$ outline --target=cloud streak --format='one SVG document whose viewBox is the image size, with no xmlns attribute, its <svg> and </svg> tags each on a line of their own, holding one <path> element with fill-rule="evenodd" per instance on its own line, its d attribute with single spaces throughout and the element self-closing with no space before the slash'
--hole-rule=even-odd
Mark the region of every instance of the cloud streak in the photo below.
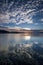
<svg viewBox="0 0 43 65">
<path fill-rule="evenodd" d="M 12 1 L 10 3 L 8 3 L 9 5 L 7 5 L 7 8 L 6 7 L 1 6 L 3 9 L 2 10 L 3 12 L 0 13 L 0 25 L 1 23 L 13 23 L 17 25 L 21 24 L 21 23 L 27 23 L 28 24 L 34 23 L 35 21 L 33 17 L 35 17 L 36 16 L 36 19 L 38 19 L 37 16 L 40 13 L 40 14 L 43 14 L 43 8 L 42 7 L 43 5 L 41 4 L 43 2 L 43 0 L 35 0 L 34 1 L 32 0 L 31 1 L 29 0 L 29 1 L 27 1 L 26 3 L 24 1 L 22 1 L 20 6 L 20 0 L 18 1 L 16 3 L 14 1 Z M 42 16 L 42 19 L 40 18 L 40 21 L 43 21 L 43 16 L 41 15 L 39 17 Z M 36 26 L 40 22 L 37 22 Z M 3 9 L 5 8 L 5 11 L 3 11 Z M 2 11 L 0 10 L 0 11 Z M 15 3 L 15 4 L 14 4 Z M 39 7 L 40 7 L 40 8 Z M 36 20 L 37 21 L 37 20 Z"/>
</svg>

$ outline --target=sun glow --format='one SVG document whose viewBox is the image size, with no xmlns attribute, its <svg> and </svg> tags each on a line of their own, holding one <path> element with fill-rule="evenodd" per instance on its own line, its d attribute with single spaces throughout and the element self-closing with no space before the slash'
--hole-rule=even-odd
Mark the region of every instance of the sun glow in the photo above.
<svg viewBox="0 0 43 65">
<path fill-rule="evenodd" d="M 25 40 L 30 40 L 31 36 L 25 36 Z"/>
</svg>

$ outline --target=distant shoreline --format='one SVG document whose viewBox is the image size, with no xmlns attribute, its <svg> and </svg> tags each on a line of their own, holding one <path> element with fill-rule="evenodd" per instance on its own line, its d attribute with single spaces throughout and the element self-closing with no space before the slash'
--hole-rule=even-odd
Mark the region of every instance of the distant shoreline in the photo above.
<svg viewBox="0 0 43 65">
<path fill-rule="evenodd" d="M 20 34 L 28 36 L 43 36 L 43 30 L 29 30 L 21 31 L 23 30 L 17 31 L 13 31 L 12 33 L 12 31 L 0 30 L 0 34 Z"/>
</svg>

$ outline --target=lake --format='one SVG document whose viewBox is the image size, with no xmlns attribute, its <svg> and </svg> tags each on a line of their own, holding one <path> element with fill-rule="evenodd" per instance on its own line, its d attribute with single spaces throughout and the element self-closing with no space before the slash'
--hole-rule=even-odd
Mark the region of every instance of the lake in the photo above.
<svg viewBox="0 0 43 65">
<path fill-rule="evenodd" d="M 25 59 L 28 58 L 28 59 L 31 59 L 33 63 L 33 65 L 36 63 L 36 65 L 38 64 L 38 65 L 42 65 L 43 64 L 42 62 L 43 62 L 43 36 L 28 36 L 28 35 L 24 35 L 20 33 L 19 34 L 0 34 L 0 55 L 3 54 L 3 53 L 6 54 L 7 53 L 8 54 L 8 53 L 14 53 L 14 56 L 16 54 L 17 56 L 15 57 L 20 58 L 19 60 L 22 59 L 23 60 L 23 58 Z M 23 58 L 21 56 L 25 53 L 26 54 L 25 56 L 26 56 L 26 58 L 23 56 Z M 9 57 L 8 55 L 7 57 Z M 2 59 L 2 57 L 0 57 Z M 28 60 L 26 62 L 27 63 Z M 32 64 L 30 64 L 30 65 L 32 65 Z M 34 62 L 33 62 L 34 59 Z M 22 62 L 24 63 L 23 61 Z M 30 63 L 31 63 L 31 60 Z M 20 55 L 18 56 L 18 55 Z M 28 55 L 26 56 L 26 55 Z M 21 63 L 23 65 L 23 64 Z M 20 56 L 20 57 L 19 56 Z M 27 56 L 28 56 L 28 57 Z M 15 58 L 14 58 L 15 59 Z M 21 61 L 20 61 L 21 62 Z M 3 63 L 3 62 L 2 62 Z M 12 62 L 13 63 L 13 62 Z M 28 63 L 29 64 L 29 63 Z M 26 64 L 27 65 L 27 64 Z"/>
</svg>

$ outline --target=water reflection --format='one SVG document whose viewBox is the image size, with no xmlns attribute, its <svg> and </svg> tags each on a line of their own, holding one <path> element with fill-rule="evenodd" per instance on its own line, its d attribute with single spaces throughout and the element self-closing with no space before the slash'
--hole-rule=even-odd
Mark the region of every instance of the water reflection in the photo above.
<svg viewBox="0 0 43 65">
<path fill-rule="evenodd" d="M 24 36 L 21 34 L 0 34 L 0 50 L 1 50 L 5 49 L 4 50 L 8 49 L 9 46 L 15 46 L 15 44 L 30 44 L 35 43 L 35 44 L 42 43 L 43 43 L 43 37 L 37 37 L 33 36 L 35 37 L 31 36 L 33 37 L 29 36 L 24 35 Z M 28 45 L 28 46 L 29 46 L 30 45 Z"/>
<path fill-rule="evenodd" d="M 25 41 L 26 40 L 30 40 L 31 38 L 31 36 L 24 36 Z"/>
<path fill-rule="evenodd" d="M 8 63 L 10 63 L 10 65 L 13 64 L 13 65 L 24 65 L 26 63 L 26 65 L 43 65 L 43 37 L 40 37 L 40 36 L 39 37 L 35 37 L 35 36 L 28 36 L 28 35 L 23 35 L 23 34 L 0 34 L 0 63 L 2 63 L 2 65 L 4 64 L 5 61 L 5 65 Z M 16 62 L 16 64 L 15 63 Z M 3 59 L 4 59 L 4 60 Z M 21 63 L 20 62 L 21 62 Z M 20 63 L 20 64 L 19 64 Z M 1 64 L 0 64 L 1 65 Z"/>
</svg>

